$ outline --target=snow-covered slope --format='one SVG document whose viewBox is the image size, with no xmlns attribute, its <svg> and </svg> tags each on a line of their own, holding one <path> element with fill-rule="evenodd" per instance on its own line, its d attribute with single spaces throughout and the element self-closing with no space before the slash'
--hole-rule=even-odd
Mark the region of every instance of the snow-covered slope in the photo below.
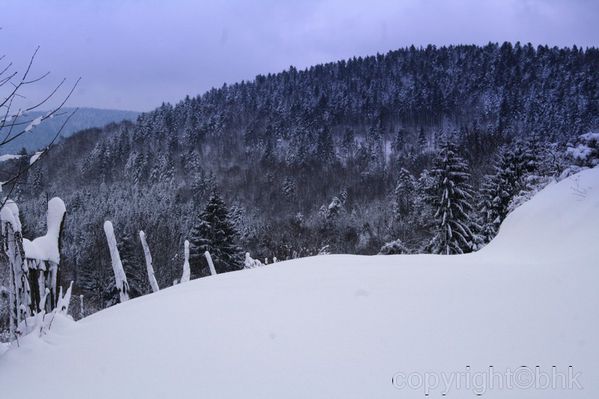
<svg viewBox="0 0 599 399">
<path fill-rule="evenodd" d="M 39 340 L 29 336 L 19 349 L 10 350 L 0 357 L 0 397 L 12 398 L 385 398 L 424 397 L 424 379 L 428 379 L 430 397 L 474 397 L 477 392 L 488 398 L 599 398 L 599 185 L 599 169 L 594 168 L 550 186 L 508 217 L 495 241 L 479 253 L 460 256 L 322 256 L 283 262 L 271 266 L 200 279 L 119 305 L 75 323 L 59 318 L 50 334 Z M 525 389 L 531 376 L 554 372 L 565 375 L 559 389 Z M 572 391 L 561 389 L 570 369 Z M 411 386 L 402 386 L 402 376 L 412 376 Z M 455 378 L 448 386 L 433 377 Z M 490 375 L 494 382 L 483 383 Z"/>
</svg>

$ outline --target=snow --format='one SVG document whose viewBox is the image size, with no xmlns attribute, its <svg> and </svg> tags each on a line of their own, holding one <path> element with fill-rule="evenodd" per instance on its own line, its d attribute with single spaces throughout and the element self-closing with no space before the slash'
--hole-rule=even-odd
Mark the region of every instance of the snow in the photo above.
<svg viewBox="0 0 599 399">
<path fill-rule="evenodd" d="M 579 160 L 583 160 L 587 158 L 592 152 L 591 148 L 583 144 L 579 144 L 575 147 L 569 147 L 567 150 L 567 154 L 571 156 L 573 158 Z"/>
<path fill-rule="evenodd" d="M 29 123 L 25 129 L 25 132 L 28 132 L 32 130 L 42 122 L 43 118 L 43 116 L 39 116 Z"/>
<path fill-rule="evenodd" d="M 59 197 L 54 197 L 48 202 L 47 223 L 47 233 L 43 236 L 37 238 L 32 241 L 25 238 L 23 240 L 23 247 L 26 258 L 42 261 L 51 261 L 59 265 L 60 261 L 59 242 L 60 230 L 63 219 L 66 212 L 66 208 L 64 203 Z"/>
<path fill-rule="evenodd" d="M 5 155 L 0 155 L 0 162 L 4 162 L 10 160 L 17 159 L 21 158 L 21 155 L 7 154 L 3 154 Z"/>
<path fill-rule="evenodd" d="M 212 258 L 209 252 L 207 251 L 205 251 L 204 255 L 207 261 L 211 275 L 213 276 L 217 274 Z"/>
<path fill-rule="evenodd" d="M 145 237 L 145 233 L 142 231 L 139 232 L 140 239 L 144 253 L 146 264 L 147 271 L 149 282 L 153 292 L 159 291 L 159 287 L 155 275 L 152 262 L 152 258 L 150 250 Z"/>
<path fill-rule="evenodd" d="M 183 273 L 180 282 L 182 283 L 190 281 L 190 277 L 189 250 L 189 241 L 185 239 L 184 246 L 184 256 Z"/>
<path fill-rule="evenodd" d="M 104 226 L 104 230 L 109 248 L 112 266 L 115 279 L 115 285 L 119 292 L 120 300 L 121 303 L 130 299 L 128 294 L 129 288 L 118 249 L 113 226 L 111 221 L 105 221 Z"/>
<path fill-rule="evenodd" d="M 8 343 L 1 343 L 0 341 L 0 356 L 2 356 L 2 354 L 8 350 L 9 350 L 10 344 Z"/>
<path fill-rule="evenodd" d="M 569 147 L 565 150 L 568 156 L 578 163 L 587 164 L 587 166 L 595 166 L 599 163 L 599 159 L 597 159 L 599 148 L 599 133 L 589 132 L 590 133 L 583 134 L 578 137 L 579 144 L 574 147 Z"/>
<path fill-rule="evenodd" d="M 257 259 L 254 259 L 251 257 L 249 252 L 246 252 L 245 257 L 244 264 L 244 268 L 247 269 L 252 269 L 252 268 L 264 266 L 264 264 Z"/>
<path fill-rule="evenodd" d="M 586 142 L 593 142 L 591 141 L 599 142 L 599 133 L 595 132 L 591 132 L 580 135 L 579 137 Z"/>
<path fill-rule="evenodd" d="M 560 374 L 572 367 L 583 390 L 502 388 L 486 389 L 484 398 L 599 398 L 599 312 L 599 267 L 599 168 L 588 169 L 548 187 L 507 217 L 494 241 L 478 253 L 463 255 L 414 255 L 374 256 L 326 255 L 281 262 L 273 266 L 201 278 L 114 306 L 75 323 L 57 314 L 51 332 L 41 338 L 30 336 L 0 357 L 0 385 L 3 397 L 24 399 L 127 398 L 382 398 L 425 397 L 423 389 L 395 388 L 391 379 L 401 374 L 485 372 L 491 364 L 496 375 L 525 366 L 551 374 L 553 365 Z M 446 397 L 476 397 L 474 389 L 451 385 Z M 442 389 L 437 387 L 428 397 L 441 397 Z"/>
<path fill-rule="evenodd" d="M 45 151 L 37 151 L 30 159 L 30 165 L 31 165 L 36 162 L 39 158 L 44 152 Z"/>
<path fill-rule="evenodd" d="M 16 203 L 12 200 L 8 199 L 0 211 L 0 220 L 11 224 L 13 231 L 17 232 L 21 232 L 21 228 L 22 228 L 20 220 L 19 209 Z"/>
</svg>

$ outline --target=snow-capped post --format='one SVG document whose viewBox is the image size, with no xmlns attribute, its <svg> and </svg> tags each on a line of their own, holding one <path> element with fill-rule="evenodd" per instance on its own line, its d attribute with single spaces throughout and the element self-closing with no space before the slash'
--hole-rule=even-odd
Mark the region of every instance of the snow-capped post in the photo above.
<svg viewBox="0 0 599 399">
<path fill-rule="evenodd" d="M 63 229 L 64 219 L 66 212 L 66 208 L 64 203 L 59 197 L 54 197 L 48 201 L 48 209 L 46 219 L 46 224 L 47 230 L 46 234 L 31 240 L 23 238 L 23 246 L 26 265 L 32 286 L 32 291 L 36 293 L 32 295 L 31 307 L 35 310 L 40 309 L 39 302 L 44 295 L 47 287 L 50 291 L 48 300 L 45 304 L 46 313 L 51 312 L 57 304 L 58 296 L 57 283 L 59 271 L 60 257 L 60 237 Z"/>
<path fill-rule="evenodd" d="M 80 318 L 83 318 L 84 316 L 84 297 L 82 294 L 79 296 L 80 304 Z"/>
<path fill-rule="evenodd" d="M 144 231 L 140 231 L 139 234 L 144 253 L 148 276 L 149 282 L 153 292 L 159 291 L 159 287 L 156 279 L 152 263 L 152 258 L 149 247 L 146 240 Z"/>
<path fill-rule="evenodd" d="M 47 233 L 43 236 L 37 238 L 32 241 L 22 238 L 18 207 L 12 200 L 6 200 L 0 211 L 0 219 L 2 223 L 1 235 L 3 242 L 3 251 L 6 255 L 9 266 L 11 288 L 9 292 L 10 320 L 11 337 L 16 340 L 19 334 L 27 334 L 34 325 L 28 320 L 31 316 L 42 317 L 54 309 L 58 301 L 57 286 L 60 258 L 60 240 L 66 208 L 63 201 L 59 198 L 53 198 L 48 202 L 47 223 Z"/>
<path fill-rule="evenodd" d="M 27 303 L 30 299 L 29 286 L 27 282 L 23 251 L 22 246 L 21 226 L 18 208 L 14 202 L 10 200 L 6 200 L 0 211 L 2 246 L 2 252 L 6 255 L 9 267 L 9 275 L 10 285 L 8 290 L 9 296 L 9 326 L 11 338 L 18 342 L 17 328 L 21 320 L 23 302 Z"/>
<path fill-rule="evenodd" d="M 119 292 L 120 302 L 123 302 L 129 300 L 129 287 L 118 250 L 116 240 L 112 223 L 109 221 L 105 221 L 104 226 L 104 230 L 106 235 L 109 248 L 116 286 Z"/>
<path fill-rule="evenodd" d="M 185 239 L 184 246 L 184 256 L 183 273 L 180 281 L 181 283 L 188 282 L 190 279 L 190 274 L 189 253 L 189 241 Z"/>
<path fill-rule="evenodd" d="M 204 254 L 207 260 L 209 267 L 211 275 L 215 275 L 217 274 L 213 263 L 212 258 L 209 252 L 207 250 Z"/>
</svg>

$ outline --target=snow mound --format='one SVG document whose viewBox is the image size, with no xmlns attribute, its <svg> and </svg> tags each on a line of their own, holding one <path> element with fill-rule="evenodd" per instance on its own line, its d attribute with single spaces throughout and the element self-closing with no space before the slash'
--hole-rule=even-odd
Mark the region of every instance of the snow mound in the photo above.
<svg viewBox="0 0 599 399">
<path fill-rule="evenodd" d="M 42 261 L 49 261 L 60 264 L 59 241 L 60 229 L 66 210 L 64 202 L 59 197 L 54 197 L 48 202 L 47 223 L 47 233 L 43 236 L 37 238 L 32 241 L 28 239 L 23 238 L 23 247 L 26 258 Z"/>
<path fill-rule="evenodd" d="M 487 255 L 516 257 L 522 260 L 571 260 L 577 258 L 588 259 L 599 254 L 599 228 L 597 223 L 599 212 L 599 168 L 584 170 L 558 183 L 553 183 L 534 196 L 533 200 L 525 203 L 510 214 L 502 224 L 496 238 L 479 253 Z"/>
<path fill-rule="evenodd" d="M 0 210 L 0 220 L 7 223 L 10 223 L 13 231 L 17 232 L 21 232 L 22 227 L 20 222 L 19 209 L 17 205 L 13 200 L 7 199 L 4 205 Z"/>
<path fill-rule="evenodd" d="M 599 245 L 599 169 L 592 169 L 548 187 L 508 217 L 495 241 L 479 253 L 453 256 L 428 255 L 364 256 L 327 255 L 282 262 L 276 265 L 199 279 L 120 304 L 75 323 L 59 324 L 60 328 L 39 339 L 32 339 L 0 356 L 0 383 L 3 398 L 71 398 L 378 398 L 425 397 L 424 375 L 460 375 L 488 372 L 490 365 L 497 376 L 492 386 L 462 380 L 459 389 L 454 382 L 443 390 L 442 382 L 429 380 L 429 397 L 474 397 L 483 390 L 484 398 L 599 398 L 599 312 Z M 524 384 L 532 374 L 512 376 L 524 366 L 532 372 L 574 374 L 574 386 L 539 389 Z M 411 388 L 396 384 L 401 375 L 415 375 Z"/>
</svg>

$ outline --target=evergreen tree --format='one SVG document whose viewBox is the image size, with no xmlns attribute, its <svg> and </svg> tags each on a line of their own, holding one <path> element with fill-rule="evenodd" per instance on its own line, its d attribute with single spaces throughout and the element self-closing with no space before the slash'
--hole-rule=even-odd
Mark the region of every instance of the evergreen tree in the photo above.
<svg viewBox="0 0 599 399">
<path fill-rule="evenodd" d="M 131 234 L 126 233 L 122 238 L 118 244 L 119 252 L 129 287 L 129 294 L 131 298 L 141 296 L 149 292 L 149 284 L 146 271 L 146 267 L 141 258 L 141 245 L 134 241 Z"/>
<path fill-rule="evenodd" d="M 432 184 L 428 189 L 428 201 L 435 211 L 434 216 L 435 223 L 434 230 L 434 236 L 429 245 L 429 249 L 432 253 L 443 254 L 457 254 L 469 252 L 473 249 L 474 235 L 471 228 L 472 222 L 469 213 L 472 208 L 473 193 L 469 182 L 470 176 L 467 163 L 458 155 L 455 145 L 449 141 L 445 141 L 440 148 L 440 153 L 434 162 L 433 170 L 431 170 Z"/>
<path fill-rule="evenodd" d="M 404 150 L 406 143 L 406 131 L 400 128 L 397 132 L 396 136 L 393 142 L 393 148 L 396 154 L 401 154 Z"/>
<path fill-rule="evenodd" d="M 369 166 L 372 171 L 379 171 L 383 169 L 385 164 L 384 143 L 382 123 L 379 121 L 371 127 L 368 131 L 366 137 L 366 142 L 368 154 L 369 162 Z"/>
<path fill-rule="evenodd" d="M 483 242 L 487 243 L 495 236 L 501 223 L 507 215 L 510 202 L 515 194 L 516 186 L 516 178 L 513 172 L 512 166 L 513 154 L 502 147 L 499 152 L 498 157 L 494 164 L 495 174 L 485 176 L 481 189 L 482 198 L 481 203 L 481 216 L 482 228 L 481 233 L 483 238 Z"/>
<path fill-rule="evenodd" d="M 396 186 L 394 194 L 394 212 L 395 220 L 399 222 L 401 221 L 405 222 L 412 213 L 414 205 L 414 198 L 416 186 L 416 182 L 414 177 L 408 170 L 401 168 L 399 173 L 397 186 Z"/>
<path fill-rule="evenodd" d="M 334 143 L 329 129 L 325 127 L 320 130 L 319 132 L 316 150 L 317 161 L 321 162 L 325 165 L 329 165 L 333 163 L 335 159 Z"/>
<path fill-rule="evenodd" d="M 482 224 L 482 241 L 487 243 L 497 234 L 499 227 L 513 206 L 512 203 L 516 197 L 524 195 L 531 189 L 529 179 L 538 168 L 536 155 L 534 153 L 534 145 L 517 141 L 511 148 L 501 148 L 494 166 L 495 171 L 493 175 L 485 176 L 481 189 L 482 198 L 481 202 Z"/>
<path fill-rule="evenodd" d="M 288 175 L 283 182 L 282 187 L 282 192 L 284 196 L 287 201 L 292 202 L 295 200 L 296 190 L 296 185 L 293 179 L 291 179 Z"/>
<path fill-rule="evenodd" d="M 344 159 L 346 163 L 354 157 L 356 149 L 355 137 L 354 132 L 351 128 L 346 128 L 342 139 L 341 148 Z"/>
<path fill-rule="evenodd" d="M 421 152 L 425 152 L 427 150 L 428 146 L 428 141 L 423 127 L 420 127 L 417 142 L 418 146 L 418 150 Z"/>
<path fill-rule="evenodd" d="M 219 273 L 241 269 L 243 266 L 243 253 L 241 249 L 237 244 L 238 234 L 230 218 L 228 209 L 222 199 L 215 192 L 209 200 L 205 208 L 199 215 L 190 235 L 190 262 L 192 269 L 192 274 L 196 277 L 208 275 L 207 266 L 204 256 L 204 251 L 209 251 L 212 257 L 216 269 Z"/>
</svg>

